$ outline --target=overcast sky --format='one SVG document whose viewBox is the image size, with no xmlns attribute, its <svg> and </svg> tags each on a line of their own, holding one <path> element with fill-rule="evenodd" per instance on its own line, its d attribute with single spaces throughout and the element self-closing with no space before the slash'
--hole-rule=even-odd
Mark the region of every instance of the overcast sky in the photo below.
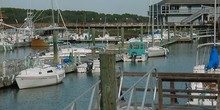
<svg viewBox="0 0 220 110">
<path fill-rule="evenodd" d="M 112 14 L 121 14 L 126 13 L 135 14 L 143 16 L 147 16 L 147 13 L 150 2 L 150 0 L 53 0 L 54 4 L 54 9 L 56 9 L 58 8 L 62 10 L 77 10 L 94 11 L 99 13 Z M 40 9 L 38 10 L 45 9 L 51 9 L 51 0 L 0 0 L 0 7 L 11 7 L 15 8 L 34 9 Z M 155 3 L 160 1 L 162 0 L 151 0 L 151 4 L 152 2 Z"/>
</svg>

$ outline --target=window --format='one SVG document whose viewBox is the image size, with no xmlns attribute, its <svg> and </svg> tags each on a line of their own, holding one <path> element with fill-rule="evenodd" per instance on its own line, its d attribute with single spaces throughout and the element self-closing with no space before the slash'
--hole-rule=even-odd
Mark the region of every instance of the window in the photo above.
<svg viewBox="0 0 220 110">
<path fill-rule="evenodd" d="M 48 70 L 47 73 L 52 73 L 53 71 L 52 70 Z"/>
</svg>

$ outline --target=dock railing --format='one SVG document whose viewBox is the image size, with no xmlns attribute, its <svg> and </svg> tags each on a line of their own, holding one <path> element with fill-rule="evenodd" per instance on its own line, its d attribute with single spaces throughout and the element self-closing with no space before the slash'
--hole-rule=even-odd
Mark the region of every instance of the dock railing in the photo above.
<svg viewBox="0 0 220 110">
<path fill-rule="evenodd" d="M 98 81 L 92 86 L 84 92 L 79 96 L 73 100 L 70 104 L 66 106 L 63 110 L 83 110 L 79 108 L 77 108 L 77 102 L 78 104 L 80 100 L 84 97 L 91 92 L 89 103 L 88 108 L 85 110 L 100 110 L 99 102 L 100 100 L 100 91 L 99 87 L 101 80 Z M 86 104 L 85 105 L 86 107 Z"/>
<path fill-rule="evenodd" d="M 154 83 L 153 82 L 152 75 L 153 71 L 155 73 L 157 73 L 157 71 L 158 70 L 154 69 L 151 71 L 146 73 L 140 78 L 122 94 L 121 95 L 122 91 L 123 76 L 124 78 L 123 73 L 121 73 L 120 82 L 119 88 L 118 97 L 116 101 L 117 105 L 117 109 L 120 110 L 120 108 L 126 109 L 129 110 L 133 108 L 135 110 L 139 109 L 142 110 L 146 109 L 145 107 L 147 95 L 148 90 L 149 92 L 148 88 L 150 85 L 150 91 L 151 95 L 150 93 L 151 101 L 150 99 L 151 107 L 154 110 L 155 108 L 154 104 L 156 96 L 157 85 Z M 137 102 L 136 98 L 137 100 L 136 94 L 137 90 L 136 92 L 137 86 L 138 84 L 144 81 L 145 79 L 146 81 L 144 87 L 143 97 L 140 108 L 137 104 Z M 126 104 L 119 103 L 122 101 L 122 100 L 126 95 L 129 95 L 129 99 L 126 106 Z M 133 106 L 132 104 L 133 102 Z"/>
<path fill-rule="evenodd" d="M 175 85 L 176 82 L 192 82 L 211 83 L 215 83 L 216 85 L 220 85 L 220 74 L 212 74 L 194 73 L 157 73 L 156 76 L 158 80 L 158 108 L 159 110 L 163 110 L 164 107 L 163 102 L 163 97 L 170 98 L 171 104 L 171 105 L 176 103 L 176 99 L 178 98 L 185 99 L 208 99 L 215 100 L 220 100 L 219 98 L 217 99 L 217 96 L 220 96 L 220 86 L 217 87 L 217 90 L 202 90 L 182 89 L 175 89 L 174 85 Z M 190 93 L 200 93 L 207 94 L 205 93 L 212 94 L 217 94 L 215 95 L 206 96 L 202 95 L 193 95 Z M 163 88 L 163 82 L 169 82 L 170 84 L 170 88 Z M 215 108 L 215 106 L 211 106 L 209 107 Z M 220 103 L 217 103 L 217 107 L 219 104 Z M 199 104 L 198 106 L 200 106 Z M 187 107 L 186 105 L 185 107 Z M 205 107 L 204 105 L 203 107 Z"/>
</svg>

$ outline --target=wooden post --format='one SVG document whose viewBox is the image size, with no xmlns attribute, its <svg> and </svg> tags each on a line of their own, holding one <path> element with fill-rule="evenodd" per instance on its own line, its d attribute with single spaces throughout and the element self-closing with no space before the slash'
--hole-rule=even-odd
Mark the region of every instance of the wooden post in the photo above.
<svg viewBox="0 0 220 110">
<path fill-rule="evenodd" d="M 59 62 L 58 58 L 59 60 L 58 55 L 58 49 L 57 40 L 58 32 L 55 30 L 53 30 L 53 41 L 54 55 L 54 65 L 57 65 Z"/>
<path fill-rule="evenodd" d="M 170 41 L 170 25 L 168 23 L 168 41 Z"/>
<path fill-rule="evenodd" d="M 95 47 L 95 28 L 92 28 L 92 39 L 93 47 Z"/>
<path fill-rule="evenodd" d="M 218 93 L 217 100 L 216 110 L 220 110 L 220 85 L 219 87 L 220 83 L 220 80 L 217 80 L 218 89 Z"/>
<path fill-rule="evenodd" d="M 174 82 L 172 81 L 170 81 L 170 89 L 173 90 L 175 89 L 174 84 Z M 170 98 L 171 104 L 173 104 L 177 103 L 177 99 L 175 98 Z M 172 92 L 169 94 L 174 95 L 175 95 L 175 92 Z"/>
<path fill-rule="evenodd" d="M 101 55 L 100 53 L 100 70 L 101 86 L 101 110 L 116 110 L 116 103 L 117 91 L 116 84 L 115 67 L 115 54 L 106 53 L 102 53 Z"/>
<path fill-rule="evenodd" d="M 124 27 L 122 27 L 121 30 L 121 41 L 122 45 L 121 46 L 123 50 L 124 48 Z"/>
<path fill-rule="evenodd" d="M 191 22 L 190 27 L 190 37 L 192 40 L 193 34 L 193 24 Z"/>
<path fill-rule="evenodd" d="M 160 77 L 158 80 L 158 109 L 161 110 L 163 109 L 163 100 L 162 87 L 162 80 Z"/>
<path fill-rule="evenodd" d="M 141 34 L 140 39 L 142 43 L 143 40 L 143 25 L 141 25 Z"/>
<path fill-rule="evenodd" d="M 174 33 L 174 39 L 176 39 L 176 24 L 174 24 L 174 31 L 173 29 Z"/>
</svg>

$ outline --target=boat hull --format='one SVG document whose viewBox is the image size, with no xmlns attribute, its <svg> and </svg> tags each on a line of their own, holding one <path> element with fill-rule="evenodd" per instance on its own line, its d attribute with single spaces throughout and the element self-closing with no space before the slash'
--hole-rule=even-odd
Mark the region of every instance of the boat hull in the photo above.
<svg viewBox="0 0 220 110">
<path fill-rule="evenodd" d="M 32 39 L 31 44 L 32 47 L 49 47 L 49 44 L 47 43 L 42 39 Z"/>
<path fill-rule="evenodd" d="M 148 50 L 147 54 L 148 52 L 148 57 L 153 57 L 166 56 L 168 52 L 166 48 L 160 47 L 149 47 Z"/>
<path fill-rule="evenodd" d="M 33 75 L 20 75 L 16 76 L 16 81 L 18 85 L 19 88 L 21 89 L 30 88 L 39 87 L 52 85 L 57 84 L 61 82 L 65 76 L 65 72 L 64 70 L 60 70 L 56 72 L 58 74 L 54 74 L 50 75 L 51 74 L 45 75 L 37 75 L 39 76 Z"/>
</svg>

